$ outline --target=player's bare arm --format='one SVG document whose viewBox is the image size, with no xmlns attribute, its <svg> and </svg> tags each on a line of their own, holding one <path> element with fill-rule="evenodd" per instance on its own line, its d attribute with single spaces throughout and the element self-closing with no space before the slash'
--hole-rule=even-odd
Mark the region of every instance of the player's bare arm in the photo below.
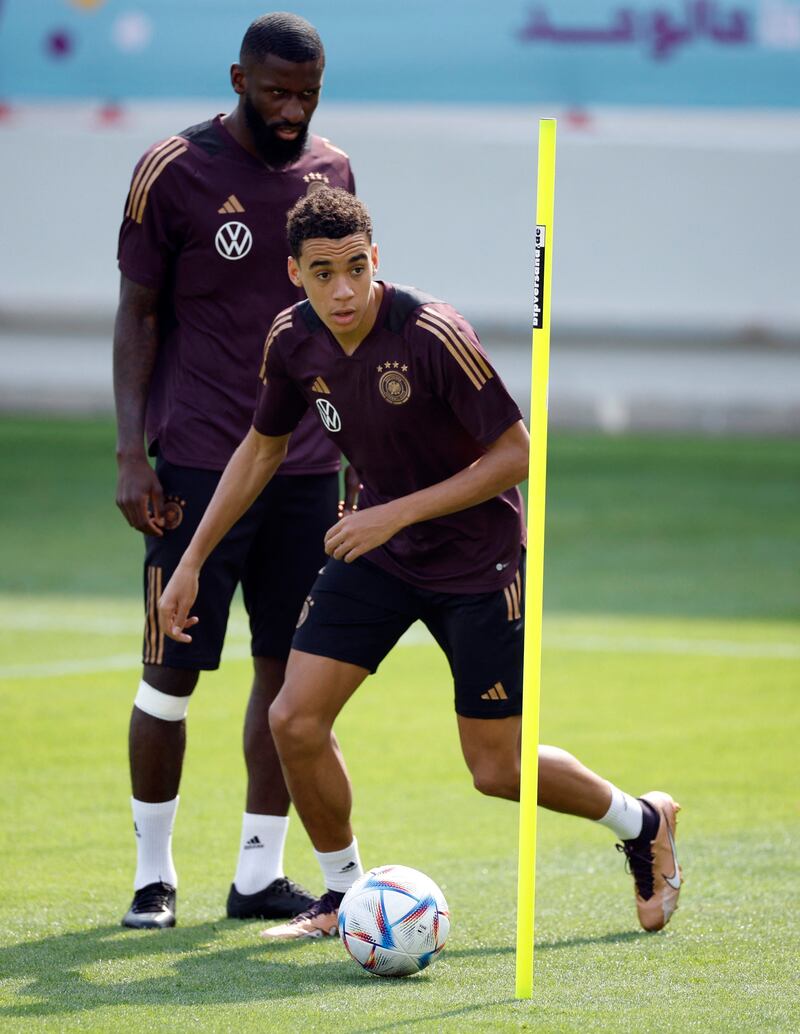
<svg viewBox="0 0 800 1034">
<path fill-rule="evenodd" d="M 113 373 L 117 426 L 117 442 L 116 453 L 118 468 L 116 503 L 131 527 L 146 534 L 159 536 L 163 534 L 163 494 L 160 482 L 147 458 L 144 442 L 144 427 L 147 395 L 158 348 L 158 290 L 137 284 L 123 275 L 114 332 Z"/>
<path fill-rule="evenodd" d="M 349 562 L 383 544 L 404 527 L 459 511 L 479 504 L 518 484 L 527 477 L 528 463 L 529 435 L 522 421 L 518 421 L 496 439 L 482 456 L 467 468 L 439 483 L 384 504 L 346 515 L 326 534 L 325 549 L 329 556 Z"/>
<path fill-rule="evenodd" d="M 273 476 L 285 457 L 290 435 L 279 437 L 263 436 L 252 427 L 229 461 L 205 513 L 190 543 L 159 601 L 159 623 L 163 633 L 179 642 L 192 642 L 185 629 L 197 623 L 197 617 L 189 617 L 189 612 L 197 595 L 200 571 L 204 562 L 219 542 L 251 505 Z"/>
</svg>

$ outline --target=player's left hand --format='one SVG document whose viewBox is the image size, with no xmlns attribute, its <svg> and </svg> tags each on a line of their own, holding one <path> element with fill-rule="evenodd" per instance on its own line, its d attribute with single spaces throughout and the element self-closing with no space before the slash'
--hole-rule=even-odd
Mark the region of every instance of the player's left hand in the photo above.
<svg viewBox="0 0 800 1034">
<path fill-rule="evenodd" d="M 388 503 L 369 508 L 365 510 L 346 514 L 326 533 L 324 546 L 327 555 L 348 563 L 383 544 L 399 531 L 403 526 L 396 516 L 392 504 Z"/>
<path fill-rule="evenodd" d="M 158 616 L 160 629 L 162 633 L 178 642 L 187 643 L 192 642 L 192 638 L 185 630 L 200 622 L 198 616 L 189 616 L 189 611 L 195 601 L 199 587 L 199 576 L 197 571 L 179 564 L 169 581 L 158 602 Z"/>
</svg>

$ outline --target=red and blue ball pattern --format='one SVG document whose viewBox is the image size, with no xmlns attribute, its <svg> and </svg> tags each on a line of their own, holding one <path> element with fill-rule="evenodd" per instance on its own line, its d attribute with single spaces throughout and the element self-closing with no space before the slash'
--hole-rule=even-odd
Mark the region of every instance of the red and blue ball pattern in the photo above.
<svg viewBox="0 0 800 1034">
<path fill-rule="evenodd" d="M 444 947 L 450 928 L 449 908 L 442 892 L 433 880 L 417 870 L 402 865 L 387 865 L 369 870 L 348 891 L 340 905 L 338 919 L 341 940 L 351 957 L 366 971 L 377 975 L 397 977 L 411 975 L 429 966 Z"/>
</svg>

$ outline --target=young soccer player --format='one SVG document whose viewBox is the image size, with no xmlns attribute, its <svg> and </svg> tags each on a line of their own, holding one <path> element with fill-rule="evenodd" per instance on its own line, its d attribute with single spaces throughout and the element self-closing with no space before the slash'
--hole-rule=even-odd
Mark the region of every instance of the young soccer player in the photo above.
<svg viewBox="0 0 800 1034">
<path fill-rule="evenodd" d="M 493 796 L 518 800 L 524 592 L 522 499 L 516 486 L 527 474 L 528 436 L 519 411 L 483 351 L 471 326 L 451 307 L 417 291 L 372 279 L 379 259 L 365 205 L 342 190 L 323 189 L 297 203 L 288 216 L 289 278 L 307 291 L 308 300 L 282 312 L 273 323 L 265 345 L 261 388 L 253 425 L 227 467 L 207 511 L 161 599 L 158 613 L 163 633 L 188 644 L 198 615 L 189 616 L 206 558 L 278 469 L 291 431 L 309 407 L 362 476 L 360 510 L 346 515 L 326 533 L 328 559 L 301 611 L 282 690 L 270 709 L 270 723 L 292 797 L 317 853 L 327 891 L 305 913 L 263 935 L 276 940 L 335 934 L 338 906 L 345 891 L 363 871 L 350 821 L 351 787 L 332 729 L 341 708 L 415 620 L 422 619 L 447 655 L 454 677 L 456 715 L 463 753 L 477 790 Z M 540 805 L 605 823 L 621 838 L 634 875 L 639 918 L 646 929 L 661 929 L 676 907 L 681 878 L 674 847 L 676 804 L 667 793 L 653 792 L 636 799 L 597 776 L 564 751 L 546 746 L 540 749 Z"/>
<path fill-rule="evenodd" d="M 313 897 L 284 876 L 283 855 L 289 798 L 268 727 L 268 708 L 280 688 L 298 612 L 324 558 L 323 535 L 337 515 L 339 451 L 312 415 L 300 422 L 280 471 L 240 523 L 226 537 L 207 567 L 197 606 L 204 622 L 191 648 L 179 648 L 159 633 L 155 603 L 200 520 L 226 463 L 251 424 L 265 331 L 277 313 L 304 296 L 285 276 L 287 209 L 313 185 L 324 183 L 354 189 L 348 156 L 308 130 L 323 85 L 324 53 L 317 30 L 296 15 L 281 13 L 260 17 L 248 27 L 230 80 L 239 102 L 231 112 L 190 128 L 150 148 L 134 170 L 118 244 L 122 281 L 114 344 L 119 469 L 117 503 L 130 525 L 146 535 L 144 665 L 131 717 L 129 745 L 137 855 L 133 903 L 122 921 L 125 926 L 151 928 L 175 925 L 177 876 L 171 846 L 185 744 L 186 711 L 201 671 L 218 668 L 232 595 L 240 581 L 250 621 L 254 675 L 243 735 L 248 781 L 237 868 L 226 902 L 229 917 L 288 917 L 308 906 Z"/>
</svg>

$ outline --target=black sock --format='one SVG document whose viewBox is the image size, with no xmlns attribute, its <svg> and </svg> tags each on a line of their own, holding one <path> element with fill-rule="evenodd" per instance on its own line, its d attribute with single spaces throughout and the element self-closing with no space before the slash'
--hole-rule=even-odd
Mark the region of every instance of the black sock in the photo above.
<svg viewBox="0 0 800 1034">
<path fill-rule="evenodd" d="M 634 838 L 634 841 L 644 844 L 649 844 L 655 837 L 659 826 L 660 818 L 658 811 L 646 800 L 639 798 L 640 803 L 642 807 L 643 817 L 642 828 L 638 837 Z"/>
</svg>

